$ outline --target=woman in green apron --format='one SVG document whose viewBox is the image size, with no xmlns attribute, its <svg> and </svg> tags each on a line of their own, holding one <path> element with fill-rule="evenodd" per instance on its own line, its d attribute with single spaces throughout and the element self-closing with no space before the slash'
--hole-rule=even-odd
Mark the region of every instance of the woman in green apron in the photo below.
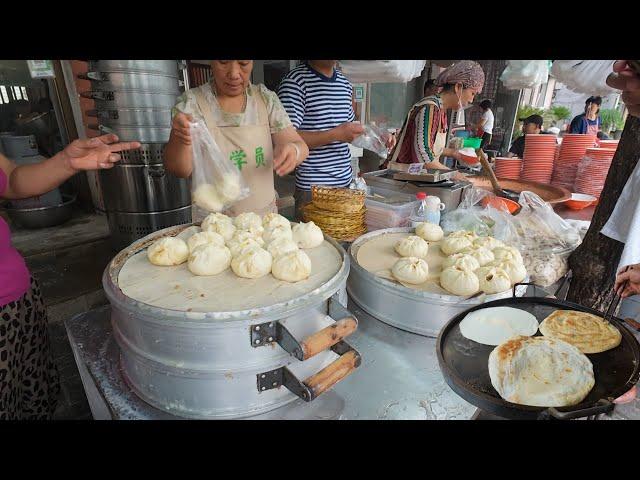
<svg viewBox="0 0 640 480">
<path fill-rule="evenodd" d="M 435 84 L 443 89 L 440 93 L 422 99 L 411 108 L 402 128 L 395 148 L 390 154 L 387 162 L 408 163 L 424 163 L 424 168 L 447 169 L 440 161 L 442 155 L 459 159 L 459 155 L 457 151 L 446 147 L 447 125 L 447 110 L 462 110 L 473 102 L 474 97 L 481 92 L 484 82 L 484 72 L 478 63 L 464 60 L 459 62 L 444 70 L 437 78 Z"/>
<path fill-rule="evenodd" d="M 277 212 L 273 171 L 282 176 L 292 171 L 308 156 L 308 147 L 295 130 L 277 96 L 263 85 L 254 85 L 249 82 L 254 62 L 250 60 L 212 60 L 211 65 L 213 75 L 209 83 L 187 91 L 179 99 L 173 110 L 173 119 L 171 135 L 165 150 L 164 159 L 166 169 L 179 177 L 186 178 L 192 174 L 192 150 L 189 123 L 193 121 L 204 121 L 213 138 L 227 158 L 239 169 L 251 192 L 249 197 L 234 204 L 227 213 L 234 216 L 243 212 L 253 211 L 261 215 L 271 212 Z"/>
</svg>

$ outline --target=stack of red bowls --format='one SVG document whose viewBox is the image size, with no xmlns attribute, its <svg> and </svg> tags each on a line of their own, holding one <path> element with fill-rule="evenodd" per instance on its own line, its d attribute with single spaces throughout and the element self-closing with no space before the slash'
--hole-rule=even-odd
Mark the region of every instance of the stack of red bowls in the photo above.
<svg viewBox="0 0 640 480">
<path fill-rule="evenodd" d="M 575 184 L 578 167 L 588 148 L 594 147 L 596 139 L 595 135 L 573 134 L 565 134 L 563 138 L 555 164 L 551 183 L 571 190 Z"/>
<path fill-rule="evenodd" d="M 619 140 L 599 140 L 598 144 L 600 148 L 603 148 L 616 150 L 618 146 L 619 142 Z"/>
<path fill-rule="evenodd" d="M 579 166 L 574 188 L 575 192 L 591 195 L 599 197 L 602 192 L 611 163 L 615 154 L 615 150 L 602 148 L 588 148 L 584 157 Z"/>
<path fill-rule="evenodd" d="M 522 159 L 516 158 L 496 157 L 495 162 L 495 173 L 498 178 L 517 180 L 520 178 L 521 171 L 523 162 Z"/>
<path fill-rule="evenodd" d="M 543 183 L 550 183 L 552 176 L 554 163 L 555 149 L 557 144 L 555 135 L 541 134 L 528 134 L 525 138 L 525 148 L 523 157 L 523 168 L 521 178 L 525 180 Z"/>
</svg>

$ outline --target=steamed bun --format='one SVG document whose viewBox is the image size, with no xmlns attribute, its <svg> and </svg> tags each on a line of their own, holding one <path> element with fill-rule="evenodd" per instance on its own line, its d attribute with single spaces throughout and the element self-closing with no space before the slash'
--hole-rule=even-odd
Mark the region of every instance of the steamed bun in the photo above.
<svg viewBox="0 0 640 480">
<path fill-rule="evenodd" d="M 453 237 L 449 236 L 443 240 L 440 246 L 441 251 L 445 254 L 448 255 L 454 254 L 462 251 L 472 246 L 472 240 L 466 237 Z"/>
<path fill-rule="evenodd" d="M 228 248 L 224 246 L 220 246 L 212 243 L 208 243 L 196 247 L 189 256 L 188 263 L 188 268 L 194 275 L 203 276 L 217 275 L 229 267 L 231 260 L 231 254 Z"/>
<path fill-rule="evenodd" d="M 207 216 L 202 222 L 201 227 L 203 231 L 212 231 L 221 235 L 225 241 L 229 241 L 233 236 L 236 230 L 232 220 L 225 215 L 216 213 L 214 213 Z"/>
<path fill-rule="evenodd" d="M 466 253 L 457 253 L 447 257 L 442 264 L 442 268 L 445 269 L 453 266 L 457 266 L 468 269 L 474 271 L 480 268 L 480 264 L 476 258 Z"/>
<path fill-rule="evenodd" d="M 187 244 L 191 253 L 197 247 L 204 244 L 212 243 L 221 246 L 225 246 L 225 241 L 223 237 L 219 234 L 211 231 L 204 231 L 193 234 L 187 241 Z"/>
<path fill-rule="evenodd" d="M 300 250 L 297 250 L 278 257 L 273 263 L 272 270 L 273 276 L 278 279 L 289 282 L 297 282 L 305 279 L 310 276 L 312 266 L 311 261 L 306 253 Z"/>
<path fill-rule="evenodd" d="M 293 240 L 297 243 L 300 248 L 308 249 L 317 247 L 323 243 L 324 237 L 322 230 L 312 221 L 305 223 L 302 222 L 297 224 L 292 228 Z"/>
<path fill-rule="evenodd" d="M 286 254 L 294 252 L 299 250 L 298 246 L 292 239 L 284 237 L 280 237 L 275 239 L 268 245 L 267 249 L 274 259 Z"/>
<path fill-rule="evenodd" d="M 487 264 L 487 266 L 496 267 L 504 270 L 508 275 L 510 279 L 512 284 L 521 282 L 525 279 L 527 274 L 525 266 L 523 264 L 512 259 L 503 259 L 501 260 L 496 260 Z"/>
<path fill-rule="evenodd" d="M 453 266 L 443 270 L 440 276 L 440 283 L 443 288 L 453 294 L 461 296 L 473 295 L 479 291 L 479 279 L 471 270 L 458 266 Z"/>
<path fill-rule="evenodd" d="M 415 234 L 427 241 L 440 241 L 444 237 L 444 233 L 441 227 L 438 225 L 427 222 L 422 222 L 415 227 Z"/>
<path fill-rule="evenodd" d="M 393 277 L 399 281 L 411 284 L 419 284 L 423 283 L 427 280 L 429 271 L 427 262 L 421 258 L 413 257 L 404 257 L 400 259 L 393 265 L 392 270 Z"/>
<path fill-rule="evenodd" d="M 419 236 L 410 236 L 397 241 L 394 248 L 401 257 L 411 257 L 426 258 L 428 251 L 428 243 Z"/>
<path fill-rule="evenodd" d="M 511 281 L 509 276 L 505 270 L 494 266 L 487 266 L 480 268 L 475 272 L 479 280 L 479 286 L 482 291 L 488 294 L 494 294 L 503 292 L 511 288 Z"/>
<path fill-rule="evenodd" d="M 193 202 L 199 207 L 207 211 L 214 212 L 220 212 L 224 206 L 215 186 L 210 184 L 199 184 L 196 188 L 192 195 Z"/>
<path fill-rule="evenodd" d="M 291 228 L 289 220 L 285 217 L 277 213 L 270 212 L 265 215 L 262 220 L 262 225 L 267 231 L 280 226 L 283 227 L 287 227 Z"/>
<path fill-rule="evenodd" d="M 270 273 L 272 268 L 272 257 L 269 252 L 261 248 L 253 248 L 245 251 L 238 256 L 232 259 L 231 263 L 231 267 L 234 273 L 239 277 L 253 279 L 260 278 Z"/>
<path fill-rule="evenodd" d="M 185 241 L 177 237 L 163 237 L 152 244 L 147 250 L 147 257 L 152 264 L 160 266 L 172 266 L 181 264 L 188 260 L 189 252 L 189 247 Z"/>
<path fill-rule="evenodd" d="M 238 230 L 249 230 L 257 232 L 258 230 L 261 235 L 262 233 L 262 221 L 261 217 L 257 214 L 252 212 L 244 212 L 235 217 L 234 224 Z"/>
<path fill-rule="evenodd" d="M 263 238 L 266 244 L 269 244 L 275 240 L 280 238 L 284 238 L 289 239 L 293 241 L 293 234 L 290 225 L 286 226 L 280 226 L 265 230 L 263 234 Z"/>
</svg>

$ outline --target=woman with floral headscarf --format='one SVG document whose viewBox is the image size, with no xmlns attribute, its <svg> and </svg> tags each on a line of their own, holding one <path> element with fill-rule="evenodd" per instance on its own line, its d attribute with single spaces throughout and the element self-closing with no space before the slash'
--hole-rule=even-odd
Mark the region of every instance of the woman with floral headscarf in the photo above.
<svg viewBox="0 0 640 480">
<path fill-rule="evenodd" d="M 473 102 L 475 96 L 481 93 L 485 78 L 483 70 L 477 62 L 465 60 L 456 63 L 442 72 L 436 80 L 436 85 L 443 89 L 440 93 L 422 99 L 411 108 L 399 135 L 396 146 L 389 156 L 387 162 L 392 161 L 400 163 L 424 163 L 424 168 L 447 169 L 440 161 L 442 155 L 454 158 L 459 160 L 459 152 L 446 147 L 447 121 L 446 111 L 450 109 L 457 110 L 463 109 Z"/>
</svg>

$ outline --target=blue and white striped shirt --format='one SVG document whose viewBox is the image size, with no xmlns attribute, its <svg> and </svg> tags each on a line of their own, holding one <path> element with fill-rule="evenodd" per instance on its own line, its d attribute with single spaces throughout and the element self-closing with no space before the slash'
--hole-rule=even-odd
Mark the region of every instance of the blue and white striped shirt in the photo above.
<svg viewBox="0 0 640 480">
<path fill-rule="evenodd" d="M 325 76 L 305 64 L 292 69 L 283 79 L 277 93 L 295 128 L 301 131 L 326 131 L 343 123 L 354 121 L 355 117 L 352 102 L 352 86 L 346 77 L 336 69 L 332 78 Z M 313 184 L 347 187 L 352 180 L 351 157 L 348 144 L 343 142 L 334 142 L 311 150 L 309 156 L 296 170 L 296 187 L 303 190 L 310 190 Z"/>
</svg>

